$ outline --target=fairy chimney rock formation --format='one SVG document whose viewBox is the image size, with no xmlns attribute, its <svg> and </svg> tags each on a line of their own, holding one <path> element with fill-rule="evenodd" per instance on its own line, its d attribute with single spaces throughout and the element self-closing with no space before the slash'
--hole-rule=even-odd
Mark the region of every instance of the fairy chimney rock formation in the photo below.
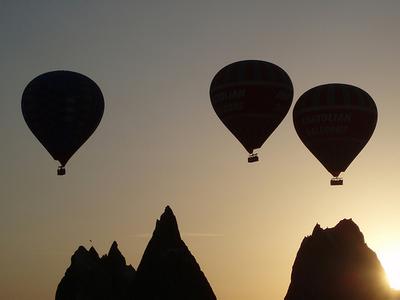
<svg viewBox="0 0 400 300">
<path fill-rule="evenodd" d="M 136 286 L 139 299 L 153 299 L 212 300 L 216 299 L 211 287 L 195 259 L 181 238 L 176 219 L 170 207 L 167 206 L 164 212 L 156 223 L 156 227 L 152 237 L 148 244 L 138 268 Z"/>
<path fill-rule="evenodd" d="M 385 300 L 391 292 L 385 277 L 384 271 L 375 253 L 368 247 L 358 226 L 350 219 L 343 219 L 335 227 L 323 229 L 317 223 L 311 235 L 304 238 L 298 251 L 292 270 L 290 285 L 284 300 Z"/>
<path fill-rule="evenodd" d="M 77 299 L 94 300 L 189 300 L 217 300 L 211 287 L 193 256 L 181 238 L 176 219 L 170 207 L 168 205 L 157 223 L 153 235 L 147 246 L 137 271 L 131 265 L 127 265 L 124 257 L 119 250 L 116 241 L 112 245 L 108 254 L 100 258 L 96 251 L 93 247 L 87 250 L 81 245 L 71 258 L 71 264 L 58 286 L 56 293 L 56 300 L 73 300 Z"/>
</svg>

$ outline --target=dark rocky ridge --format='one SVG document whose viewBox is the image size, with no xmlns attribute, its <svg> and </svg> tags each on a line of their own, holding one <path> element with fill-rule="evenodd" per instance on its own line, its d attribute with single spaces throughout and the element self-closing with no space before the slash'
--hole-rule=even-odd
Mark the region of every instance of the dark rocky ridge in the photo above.
<svg viewBox="0 0 400 300">
<path fill-rule="evenodd" d="M 71 258 L 71 264 L 58 286 L 56 293 L 56 300 L 86 299 L 91 300 L 97 299 L 101 300 L 116 299 L 129 299 L 130 291 L 130 286 L 134 283 L 135 271 L 131 265 L 127 266 L 124 258 L 118 249 L 116 241 L 111 246 L 109 253 L 100 258 L 93 246 L 88 251 L 81 245 Z"/>
<path fill-rule="evenodd" d="M 292 270 L 291 281 L 285 300 L 380 300 L 393 299 L 393 293 L 386 282 L 384 271 L 375 253 L 366 245 L 363 235 L 356 224 L 350 219 L 344 219 L 333 228 L 322 229 L 317 223 L 314 229 L 312 235 L 304 238 L 296 257 Z"/>
<path fill-rule="evenodd" d="M 108 254 L 100 258 L 93 246 L 88 251 L 81 245 L 71 258 L 71 263 L 59 285 L 56 294 L 56 300 L 121 300 L 209 300 L 217 299 L 199 266 L 180 236 L 176 219 L 171 209 L 167 207 L 161 217 L 156 223 L 156 227 L 145 251 L 137 271 L 131 266 L 126 265 L 125 259 L 119 250 L 116 242 L 113 243 Z M 400 300 L 400 294 L 391 290 L 384 278 L 384 271 L 375 253 L 366 245 L 363 235 L 356 224 L 350 219 L 344 219 L 333 228 L 322 229 L 318 223 L 310 236 L 304 237 L 293 266 L 290 285 L 284 300 Z"/>
<path fill-rule="evenodd" d="M 193 256 L 181 238 L 176 219 L 171 209 L 167 206 L 160 219 L 156 223 L 156 227 L 136 272 L 132 266 L 127 266 L 125 259 L 119 250 L 116 241 L 112 245 L 108 254 L 100 258 L 96 251 L 93 247 L 87 250 L 81 245 L 71 258 L 71 264 L 58 286 L 56 293 L 56 300 L 161 300 L 216 300 L 215 296 L 210 285 Z"/>
</svg>

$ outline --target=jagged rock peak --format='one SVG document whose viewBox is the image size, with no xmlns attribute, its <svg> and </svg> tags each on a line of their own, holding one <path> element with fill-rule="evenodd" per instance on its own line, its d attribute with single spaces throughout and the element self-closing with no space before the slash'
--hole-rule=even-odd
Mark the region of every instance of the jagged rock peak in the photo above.
<svg viewBox="0 0 400 300">
<path fill-rule="evenodd" d="M 153 300 L 157 299 L 170 300 L 217 300 L 212 289 L 200 267 L 180 236 L 177 221 L 170 207 L 168 205 L 157 222 L 153 235 L 148 244 L 137 271 L 131 265 L 127 266 L 124 258 L 118 248 L 118 244 L 113 242 L 108 253 L 100 258 L 94 248 L 87 250 L 81 245 L 71 258 L 71 264 L 58 286 L 56 293 L 56 300 L 86 299 L 107 300 Z"/>
<path fill-rule="evenodd" d="M 114 240 L 110 248 L 110 251 L 115 249 L 118 250 L 118 243 L 115 241 Z"/>
<path fill-rule="evenodd" d="M 125 259 L 119 250 L 116 242 L 114 242 L 111 247 L 108 255 L 104 255 L 101 259 L 93 246 L 88 250 L 82 246 L 77 249 L 71 258 L 71 265 L 66 271 L 57 288 L 56 293 L 56 300 L 84 299 L 109 300 L 107 299 L 122 300 L 132 299 L 131 295 L 131 291 L 134 281 L 136 271 L 131 265 L 125 266 Z"/>
<path fill-rule="evenodd" d="M 181 236 L 180 235 L 176 218 L 172 210 L 168 205 L 165 209 L 159 220 L 156 221 L 156 227 L 153 233 L 153 237 L 164 238 L 166 238 L 176 240 L 181 240 Z"/>
<path fill-rule="evenodd" d="M 385 280 L 384 271 L 376 255 L 364 242 L 364 237 L 359 228 L 351 219 L 342 219 L 335 227 L 322 229 L 318 223 L 314 228 L 312 235 L 304 238 L 296 257 L 292 270 L 291 281 L 285 300 L 323 299 L 336 300 L 380 300 L 389 299 L 390 291 L 388 284 Z"/>
<path fill-rule="evenodd" d="M 98 253 L 92 245 L 88 252 L 92 257 L 97 259 L 98 257 L 99 259 L 99 255 Z"/>
<path fill-rule="evenodd" d="M 91 263 L 98 260 L 99 258 L 97 251 L 92 247 L 88 250 L 83 246 L 79 246 L 77 250 L 74 253 L 71 258 L 71 266 L 80 265 L 84 262 L 89 263 Z"/>
<path fill-rule="evenodd" d="M 108 256 L 122 256 L 122 255 L 119 249 L 118 250 L 118 245 L 116 241 L 115 240 L 112 244 L 108 253 Z"/>
<path fill-rule="evenodd" d="M 318 237 L 322 234 L 343 242 L 348 243 L 355 242 L 365 244 L 364 237 L 356 223 L 351 219 L 344 219 L 339 222 L 335 227 L 331 228 L 322 229 L 320 225 L 317 223 L 313 230 L 311 237 L 313 239 Z"/>
<path fill-rule="evenodd" d="M 360 230 L 357 224 L 350 218 L 351 219 L 344 219 L 339 222 L 335 227 L 336 231 L 339 231 L 346 234 L 351 235 L 358 237 L 364 241 L 364 239 L 363 235 Z"/>
<path fill-rule="evenodd" d="M 107 255 L 105 255 L 102 257 L 102 261 L 107 263 L 110 264 L 110 263 L 114 265 L 114 267 L 116 266 L 125 267 L 126 263 L 125 257 L 122 254 L 118 248 L 118 245 L 116 241 L 114 241 L 111 246 Z"/>
<path fill-rule="evenodd" d="M 80 245 L 76 251 L 75 251 L 74 255 L 78 255 L 77 256 L 86 254 L 88 251 L 85 247 L 81 245 L 81 247 Z"/>
<path fill-rule="evenodd" d="M 317 223 L 313 230 L 312 235 L 313 236 L 317 235 L 318 234 L 323 232 L 323 230 L 318 223 Z"/>
<path fill-rule="evenodd" d="M 136 295 L 139 300 L 148 299 L 201 300 L 217 300 L 210 285 L 196 260 L 180 236 L 177 221 L 170 207 L 167 206 L 164 212 L 156 223 L 156 227 L 154 231 L 153 235 L 146 248 L 141 261 L 137 269 L 136 286 Z"/>
</svg>

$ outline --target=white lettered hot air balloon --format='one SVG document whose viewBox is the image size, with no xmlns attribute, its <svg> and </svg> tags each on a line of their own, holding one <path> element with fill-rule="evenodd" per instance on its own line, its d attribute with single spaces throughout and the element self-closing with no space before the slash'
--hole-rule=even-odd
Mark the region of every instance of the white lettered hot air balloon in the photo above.
<svg viewBox="0 0 400 300">
<path fill-rule="evenodd" d="M 358 87 L 346 84 L 333 83 L 318 86 L 311 89 L 304 93 L 299 99 L 295 105 L 293 112 L 293 120 L 296 131 L 301 140 L 310 151 L 332 175 L 331 185 L 340 185 L 344 182 L 338 176 L 347 169 L 347 168 L 368 142 L 373 133 L 376 126 L 378 113 L 376 105 L 374 101 L 368 93 Z"/>
<path fill-rule="evenodd" d="M 248 161 L 251 162 L 258 160 L 257 154 L 253 154 L 254 150 L 260 148 L 266 140 L 278 126 L 286 115 L 291 105 L 293 97 L 293 85 L 287 73 L 282 69 L 276 65 L 268 62 L 257 60 L 246 60 L 233 63 L 225 67 L 218 72 L 213 79 L 210 88 L 210 96 L 212 105 L 216 113 L 222 122 L 239 141 L 250 154 Z"/>
</svg>

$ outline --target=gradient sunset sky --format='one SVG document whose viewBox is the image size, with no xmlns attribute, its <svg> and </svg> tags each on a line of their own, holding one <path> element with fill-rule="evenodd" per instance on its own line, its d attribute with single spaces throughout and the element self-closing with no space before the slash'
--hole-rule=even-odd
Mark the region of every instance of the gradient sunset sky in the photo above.
<svg viewBox="0 0 400 300">
<path fill-rule="evenodd" d="M 197 260 L 219 300 L 282 300 L 289 285 L 292 264 L 303 237 L 309 235 L 317 222 L 323 227 L 331 227 L 344 218 L 353 218 L 364 234 L 367 244 L 379 255 L 394 251 L 400 261 L 400 117 L 400 59 L 400 1 L 102 1 L 21 1 L 1 0 L 0 6 L 0 135 L 2 140 L 0 166 L 0 299 L 54 299 L 56 288 L 70 262 L 70 257 L 79 245 L 91 247 L 90 239 L 100 254 L 105 253 L 115 239 L 129 263 L 136 268 L 158 217 L 169 204 L 177 217 L 182 237 Z M 354 84 L 367 91 L 377 103 L 379 117 L 375 132 L 368 144 L 344 174 L 344 186 L 330 187 L 331 176 L 303 145 L 293 128 L 292 113 L 293 105 L 300 95 L 314 86 L 331 82 Z M 57 68 L 83 73 L 97 82 L 105 97 L 105 112 L 99 128 L 67 164 L 67 176 L 56 176 L 57 164 L 34 137 L 24 122 L 20 106 L 23 89 L 37 75 Z M 259 152 L 260 163 L 247 164 L 247 152 L 218 119 L 210 103 L 209 85 L 216 72 L 227 64 L 243 59 L 259 59 L 277 64 L 289 74 L 294 86 L 294 100 L 288 115 Z"/>
</svg>

